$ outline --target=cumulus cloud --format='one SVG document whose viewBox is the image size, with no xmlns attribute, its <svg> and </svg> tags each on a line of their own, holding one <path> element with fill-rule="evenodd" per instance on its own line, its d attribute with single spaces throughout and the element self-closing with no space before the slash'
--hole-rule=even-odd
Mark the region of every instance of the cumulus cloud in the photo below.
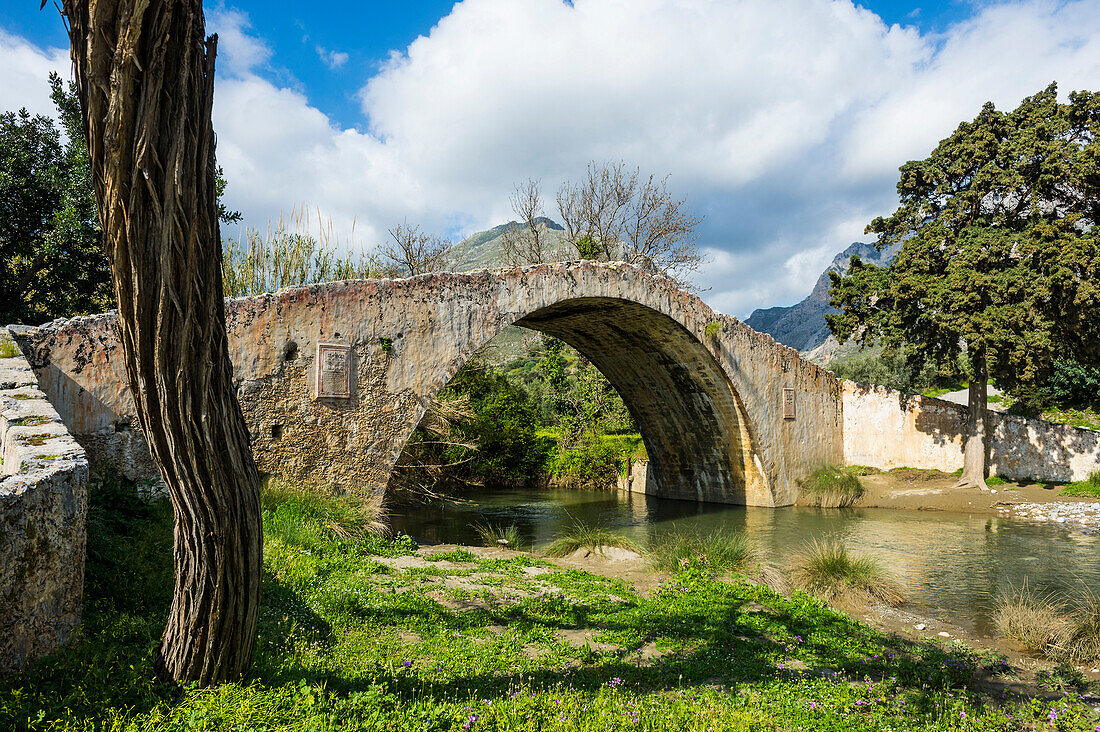
<svg viewBox="0 0 1100 732">
<path fill-rule="evenodd" d="M 0 86 L 0 111 L 12 111 L 25 108 L 32 114 L 56 116 L 56 109 L 51 100 L 48 78 L 50 72 L 59 72 L 64 78 L 71 66 L 67 48 L 54 48 L 42 49 L 17 36 L 0 29 L 0 67 L 4 79 Z"/>
<path fill-rule="evenodd" d="M 281 83 L 276 57 L 249 28 L 246 15 L 229 9 L 210 14 L 211 26 L 221 34 L 220 75 L 214 110 L 220 158 L 229 180 L 228 202 L 258 225 L 303 203 L 318 207 L 342 239 L 373 245 L 394 224 L 406 219 L 436 231 L 466 233 L 498 223 L 509 216 L 508 197 L 514 182 L 539 177 L 551 200 L 560 180 L 580 177 L 588 160 L 623 160 L 648 172 L 671 174 L 670 186 L 706 217 L 700 238 L 713 260 L 700 277 L 708 302 L 739 317 L 755 307 L 789 303 L 802 297 L 834 254 L 862 235 L 865 222 L 894 208 L 897 166 L 923 154 L 988 99 L 1007 109 L 1056 78 L 1063 89 L 1100 87 L 1100 17 L 1094 0 L 1010 2 L 979 6 L 972 17 L 935 36 L 922 36 L 915 28 L 892 26 L 849 0 L 514 0 L 463 0 L 429 32 L 389 59 L 360 89 L 363 125 L 346 130 L 312 105 L 301 86 Z M 40 65 L 53 52 L 37 52 Z"/>
</svg>

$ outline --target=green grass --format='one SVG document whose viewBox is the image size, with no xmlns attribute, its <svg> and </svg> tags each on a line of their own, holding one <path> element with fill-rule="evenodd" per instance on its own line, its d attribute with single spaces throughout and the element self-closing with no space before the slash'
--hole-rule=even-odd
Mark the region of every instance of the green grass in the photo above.
<svg viewBox="0 0 1100 732">
<path fill-rule="evenodd" d="M 1100 430 L 1100 413 L 1093 407 L 1078 409 L 1068 408 L 1053 408 L 1045 410 L 1042 415 L 1043 419 L 1052 422 L 1082 428 L 1094 430 Z"/>
<path fill-rule="evenodd" d="M 796 586 L 832 604 L 854 607 L 877 601 L 891 605 L 901 605 L 905 598 L 902 586 L 886 572 L 875 557 L 854 554 L 839 540 L 814 540 L 803 547 L 791 570 L 791 578 Z"/>
<path fill-rule="evenodd" d="M 853 468 L 831 465 L 824 465 L 815 470 L 809 475 L 798 481 L 801 490 L 798 502 L 802 505 L 810 505 L 830 508 L 849 507 L 863 497 L 865 490 L 859 479 L 860 470 Z"/>
<path fill-rule="evenodd" d="M 1093 497 L 1100 498 L 1100 471 L 1090 473 L 1088 478 L 1082 481 L 1071 482 L 1065 485 L 1060 492 L 1061 495 L 1076 497 Z"/>
<path fill-rule="evenodd" d="M 253 670 L 247 679 L 210 689 L 164 687 L 153 681 L 153 657 L 171 597 L 171 509 L 166 503 L 144 504 L 122 487 L 94 486 L 90 496 L 85 606 L 81 636 L 67 649 L 0 683 L 0 730 L 72 732 L 79 730 L 188 730 L 215 732 L 238 730 L 470 730 L 595 732 L 599 730 L 824 730 L 870 732 L 877 730 L 999 732 L 1027 729 L 1091 732 L 1098 723 L 1090 709 L 1075 697 L 1036 699 L 984 694 L 976 680 L 1012 672 L 1000 659 L 954 646 L 887 636 L 799 591 L 788 598 L 742 580 L 727 583 L 680 571 L 657 590 L 642 596 L 622 581 L 558 568 L 528 556 L 479 558 L 455 567 L 438 564 L 405 568 L 389 557 L 431 557 L 406 539 L 345 538 L 328 527 L 357 509 L 330 495 L 312 502 L 293 492 L 264 491 L 264 558 L 259 626 Z"/>
<path fill-rule="evenodd" d="M 574 519 L 569 528 L 560 534 L 543 552 L 549 557 L 563 557 L 568 556 L 579 550 L 585 550 L 593 554 L 604 554 L 606 549 L 615 548 L 638 552 L 642 551 L 638 544 L 620 533 L 603 526 L 590 524 Z"/>
</svg>

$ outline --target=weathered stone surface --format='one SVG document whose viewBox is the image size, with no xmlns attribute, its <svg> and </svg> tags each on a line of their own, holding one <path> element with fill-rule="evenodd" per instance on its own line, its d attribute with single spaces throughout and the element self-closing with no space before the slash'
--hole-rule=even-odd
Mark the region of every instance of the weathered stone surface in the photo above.
<svg viewBox="0 0 1100 732">
<path fill-rule="evenodd" d="M 942 400 L 905 394 L 892 389 L 844 381 L 844 451 L 846 463 L 888 469 L 905 466 L 953 472 L 963 467 L 962 447 L 967 407 Z M 989 473 L 1012 479 L 1057 482 L 1083 480 L 1100 468 L 1100 432 L 990 411 L 987 415 L 989 432 L 988 445 Z"/>
<path fill-rule="evenodd" d="M 619 390 L 641 429 L 650 459 L 649 472 L 663 496 L 757 505 L 784 505 L 794 502 L 797 479 L 821 463 L 841 461 L 843 451 L 840 383 L 830 374 L 732 318 L 717 313 L 664 278 L 651 276 L 626 265 L 584 262 L 457 274 L 430 274 L 403 280 L 366 280 L 305 287 L 227 302 L 227 327 L 241 404 L 251 430 L 257 463 L 267 473 L 382 495 L 394 462 L 432 399 L 468 359 L 507 325 L 520 325 L 557 336 L 587 355 Z M 61 321 L 16 332 L 45 390 L 93 459 L 138 468 L 146 457 L 132 428 L 134 409 L 128 392 L 112 314 Z M 347 344 L 354 355 L 351 399 L 317 398 L 316 348 L 321 342 Z M 797 419 L 783 420 L 783 388 L 795 390 Z M 709 323 L 720 326 L 712 339 L 704 334 Z"/>
<path fill-rule="evenodd" d="M 79 622 L 84 567 L 88 466 L 83 450 L 67 432 L 59 416 L 36 386 L 33 371 L 23 357 L 0 359 L 0 589 L 0 676 L 21 669 L 26 662 L 55 651 L 67 640 Z"/>
</svg>

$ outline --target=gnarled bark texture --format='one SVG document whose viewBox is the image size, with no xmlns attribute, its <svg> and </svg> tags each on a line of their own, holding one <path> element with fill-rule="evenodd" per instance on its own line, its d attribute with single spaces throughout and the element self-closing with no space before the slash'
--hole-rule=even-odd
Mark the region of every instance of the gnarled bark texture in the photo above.
<svg viewBox="0 0 1100 732">
<path fill-rule="evenodd" d="M 167 678 L 211 683 L 239 677 L 251 663 L 257 620 L 262 540 L 258 474 L 249 448 L 249 435 L 234 392 L 226 338 L 215 186 L 215 139 L 211 123 L 216 37 L 205 38 L 201 0 L 65 0 L 75 73 L 83 109 L 99 212 L 118 302 L 120 338 L 137 415 L 167 485 L 175 514 L 175 593 L 160 650 L 158 673 Z"/>
</svg>

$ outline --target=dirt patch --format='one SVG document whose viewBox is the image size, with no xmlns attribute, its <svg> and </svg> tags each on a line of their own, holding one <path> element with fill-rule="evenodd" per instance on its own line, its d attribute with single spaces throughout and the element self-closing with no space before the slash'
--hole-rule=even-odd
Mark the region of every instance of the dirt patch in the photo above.
<svg viewBox="0 0 1100 732">
<path fill-rule="evenodd" d="M 985 491 L 975 488 L 954 488 L 957 478 L 953 475 L 931 470 L 897 469 L 891 471 L 862 476 L 860 479 L 867 493 L 856 503 L 856 507 L 944 511 L 966 513 L 999 514 L 998 508 L 1006 504 L 1045 503 L 1077 503 L 1095 501 L 1095 499 L 1067 497 L 1059 495 L 1062 486 L 1040 484 L 1029 482 L 1008 482 Z"/>
</svg>

